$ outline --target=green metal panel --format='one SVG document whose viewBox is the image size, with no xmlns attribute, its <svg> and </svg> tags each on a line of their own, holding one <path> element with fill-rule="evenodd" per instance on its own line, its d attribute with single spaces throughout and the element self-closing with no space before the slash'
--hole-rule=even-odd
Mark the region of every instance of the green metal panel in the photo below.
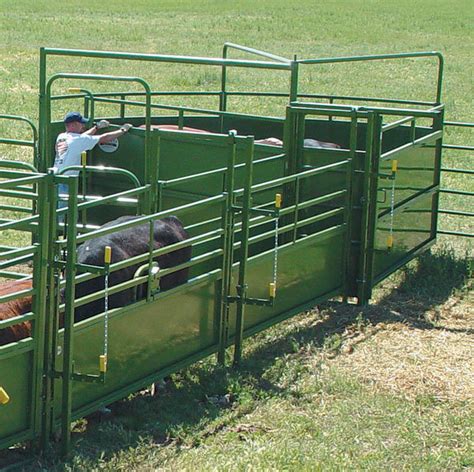
<svg viewBox="0 0 474 472">
<path fill-rule="evenodd" d="M 141 381 L 144 387 L 150 380 L 150 375 L 160 379 L 160 372 L 176 362 L 184 360 L 212 347 L 217 351 L 217 340 L 216 311 L 220 302 L 216 295 L 216 278 L 212 277 L 202 283 L 181 287 L 172 294 L 164 294 L 152 303 L 140 302 L 109 314 L 109 344 L 108 367 L 105 384 L 94 384 L 76 381 L 73 385 L 73 411 L 85 408 L 90 404 L 98 402 L 108 404 L 123 396 L 122 392 L 118 397 L 115 392 Z M 99 355 L 103 353 L 104 337 L 104 315 L 99 315 L 76 325 L 74 329 L 74 366 L 75 372 L 97 374 L 99 367 Z M 55 400 L 58 407 L 61 401 L 60 381 L 58 379 Z M 59 367 L 62 363 L 62 356 L 58 356 L 56 362 Z M 62 334 L 59 341 L 59 350 L 63 350 Z"/>
<path fill-rule="evenodd" d="M 388 275 L 390 268 L 398 268 L 400 260 L 406 261 L 410 253 L 422 246 L 429 243 L 432 239 L 431 231 L 433 214 L 432 209 L 433 205 L 433 201 L 436 197 L 436 193 L 430 192 L 427 194 L 422 195 L 414 201 L 397 209 L 393 217 L 393 224 L 390 213 L 386 214 L 378 219 L 377 227 L 375 236 L 374 255 L 374 278 L 380 281 L 380 274 Z M 393 247 L 389 248 L 387 245 L 387 239 L 390 234 L 390 227 L 393 227 Z"/>
<path fill-rule="evenodd" d="M 0 448 L 8 447 L 18 441 L 21 435 L 21 440 L 32 439 L 34 435 L 34 430 L 31 421 L 32 408 L 34 399 L 32 395 L 33 389 L 34 355 L 33 346 L 33 340 L 22 340 L 15 346 L 6 346 L 0 347 L 0 386 L 6 391 L 10 398 L 9 403 L 0 406 Z"/>
<path fill-rule="evenodd" d="M 344 231 L 339 227 L 327 230 L 322 234 L 309 237 L 287 245 L 279 249 L 278 258 L 277 292 L 274 307 L 247 305 L 244 330 L 248 330 L 264 322 L 268 322 L 273 319 L 277 321 L 281 315 L 290 312 L 296 307 L 327 294 L 336 292 L 342 295 L 343 277 L 343 263 Z M 264 254 L 253 257 L 249 261 L 246 281 L 248 285 L 247 296 L 254 298 L 268 298 L 268 286 L 272 279 L 273 250 Z M 229 333 L 234 334 L 235 318 L 234 312 L 230 322 L 231 329 Z M 234 267 L 234 274 L 238 270 Z"/>
</svg>

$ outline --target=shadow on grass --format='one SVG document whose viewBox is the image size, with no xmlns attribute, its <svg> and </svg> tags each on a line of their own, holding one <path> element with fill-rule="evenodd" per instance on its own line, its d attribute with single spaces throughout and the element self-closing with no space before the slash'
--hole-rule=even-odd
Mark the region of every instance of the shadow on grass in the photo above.
<svg viewBox="0 0 474 472">
<path fill-rule="evenodd" d="M 74 445 L 73 467 L 87 468 L 87 464 L 92 464 L 110 459 L 114 454 L 138 447 L 143 442 L 161 447 L 171 445 L 176 448 L 197 446 L 204 438 L 226 428 L 253 407 L 258 399 L 278 395 L 292 395 L 291 391 L 278 386 L 280 374 L 276 359 L 298 352 L 301 346 L 310 345 L 316 349 L 328 347 L 328 340 L 341 335 L 348 326 L 357 325 L 362 319 L 364 323 L 401 323 L 424 329 L 438 329 L 425 316 L 426 312 L 435 306 L 444 302 L 454 293 L 465 291 L 468 281 L 469 265 L 467 259 L 457 259 L 448 250 L 435 253 L 426 253 L 402 270 L 401 281 L 376 304 L 363 307 L 326 302 L 313 312 L 320 318 L 317 323 L 288 323 L 260 334 L 248 348 L 239 370 L 216 366 L 212 359 L 208 359 L 176 374 L 154 397 L 137 394 L 114 404 L 112 417 L 105 419 L 89 419 L 89 423 L 80 430 L 81 422 L 73 435 Z M 24 470 L 64 470 L 66 464 L 41 460 Z"/>
</svg>

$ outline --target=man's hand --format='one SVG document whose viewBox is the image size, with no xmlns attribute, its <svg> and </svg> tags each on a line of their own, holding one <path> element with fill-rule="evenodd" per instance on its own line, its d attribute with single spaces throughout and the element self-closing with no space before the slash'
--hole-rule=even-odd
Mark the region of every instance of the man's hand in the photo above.
<svg viewBox="0 0 474 472">
<path fill-rule="evenodd" d="M 101 129 L 106 128 L 110 126 L 110 122 L 106 120 L 101 120 L 95 125 L 97 129 Z"/>
<path fill-rule="evenodd" d="M 133 126 L 132 124 L 126 123 L 122 125 L 120 129 L 125 133 L 129 131 Z"/>
<path fill-rule="evenodd" d="M 66 141 L 58 141 L 55 146 L 56 153 L 60 155 L 64 154 L 67 150 L 68 149 L 68 145 Z"/>
</svg>

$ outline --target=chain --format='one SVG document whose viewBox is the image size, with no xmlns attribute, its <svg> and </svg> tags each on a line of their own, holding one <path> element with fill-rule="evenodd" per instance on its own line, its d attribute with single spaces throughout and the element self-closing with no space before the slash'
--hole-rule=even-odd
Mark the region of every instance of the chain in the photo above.
<svg viewBox="0 0 474 472">
<path fill-rule="evenodd" d="M 274 253 L 273 274 L 273 282 L 276 286 L 277 279 L 277 275 L 278 255 L 278 239 L 279 223 L 279 219 L 277 216 L 275 219 L 275 236 Z"/>
<path fill-rule="evenodd" d="M 394 215 L 395 194 L 395 179 L 393 179 L 392 182 L 391 198 L 390 209 L 390 241 L 391 239 L 393 245 L 393 235 Z"/>
<path fill-rule="evenodd" d="M 108 350 L 108 293 L 109 279 L 109 275 L 108 270 L 105 275 L 105 289 L 104 308 L 105 312 L 104 321 L 104 354 L 107 358 Z"/>
</svg>

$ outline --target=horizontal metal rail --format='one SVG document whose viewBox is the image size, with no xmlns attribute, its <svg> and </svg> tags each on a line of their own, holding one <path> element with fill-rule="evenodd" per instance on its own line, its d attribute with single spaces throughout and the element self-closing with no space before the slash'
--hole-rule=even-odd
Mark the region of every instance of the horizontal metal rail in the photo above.
<svg viewBox="0 0 474 472">
<path fill-rule="evenodd" d="M 350 101 L 360 101 L 384 103 L 389 103 L 407 105 L 428 106 L 432 107 L 437 103 L 428 101 L 392 99 L 377 97 L 370 97 L 343 95 L 316 94 L 308 93 L 298 93 L 296 97 L 301 98 L 333 100 Z M 220 96 L 223 92 L 216 90 L 212 91 L 151 91 L 150 96 Z M 248 96 L 284 98 L 289 98 L 290 94 L 287 92 L 256 92 L 234 91 L 225 91 L 226 95 L 231 96 Z M 122 101 L 128 96 L 144 96 L 145 92 L 131 91 L 124 92 L 101 92 L 93 94 L 94 99 L 109 97 L 123 97 Z M 51 97 L 52 100 L 72 99 L 84 97 L 84 94 L 68 94 L 66 95 L 56 95 Z"/>
<path fill-rule="evenodd" d="M 34 245 L 30 246 L 21 248 L 17 248 L 3 252 L 0 253 L 0 260 L 7 260 L 22 256 L 28 254 L 32 255 L 36 253 L 38 249 L 38 246 Z"/>
<path fill-rule="evenodd" d="M 474 123 L 470 122 L 462 122 L 448 121 L 444 121 L 444 125 L 447 126 L 466 127 L 474 127 Z"/>
<path fill-rule="evenodd" d="M 436 57 L 438 60 L 438 71 L 436 93 L 436 104 L 441 102 L 442 87 L 444 63 L 443 55 L 437 51 L 428 51 L 426 52 L 416 52 L 408 53 L 386 54 L 353 56 L 346 56 L 327 58 L 321 58 L 301 60 L 295 61 L 301 64 L 324 64 L 350 62 L 362 62 L 378 60 L 392 60 L 396 59 L 419 58 Z"/>
<path fill-rule="evenodd" d="M 150 188 L 149 184 L 141 187 L 123 191 L 118 193 L 100 197 L 91 201 L 86 201 L 78 204 L 77 206 L 78 210 L 82 210 L 106 204 L 123 199 L 132 195 L 138 195 L 145 192 Z M 66 214 L 68 210 L 67 208 L 61 208 L 56 211 L 57 214 Z"/>
<path fill-rule="evenodd" d="M 0 168 L 22 169 L 36 173 L 38 173 L 38 171 L 35 166 L 29 163 L 24 162 L 20 161 L 8 160 L 0 159 Z M 3 171 L 1 169 L 0 171 L 0 176 Z"/>
<path fill-rule="evenodd" d="M 443 131 L 439 130 L 422 137 L 391 150 L 384 153 L 380 156 L 381 160 L 391 159 L 398 154 L 408 149 L 415 147 L 420 146 L 428 141 L 438 139 L 442 137 L 442 132 Z"/>
<path fill-rule="evenodd" d="M 132 60 L 186 64 L 207 65 L 236 67 L 255 68 L 279 70 L 290 70 L 290 65 L 285 63 L 277 62 L 220 59 L 199 57 L 149 54 L 144 54 L 120 52 L 94 51 L 90 50 L 47 48 L 41 48 L 47 56 L 48 55 L 82 57 L 110 59 Z"/>
<path fill-rule="evenodd" d="M 223 234 L 223 230 L 221 228 L 196 236 L 192 237 L 180 242 L 153 250 L 151 253 L 147 252 L 137 256 L 135 256 L 126 260 L 114 263 L 109 266 L 109 273 L 124 269 L 128 267 L 149 261 L 150 257 L 154 259 L 159 256 L 167 254 L 191 246 L 196 247 L 198 244 L 210 242 L 218 238 Z M 76 283 L 80 283 L 101 276 L 93 273 L 86 272 L 81 274 L 76 277 Z M 66 285 L 66 281 L 64 280 L 59 283 L 61 288 Z"/>
<path fill-rule="evenodd" d="M 474 170 L 466 169 L 448 168 L 443 168 L 442 166 L 441 170 L 442 172 L 451 173 L 458 173 L 470 175 L 474 175 Z"/>
<path fill-rule="evenodd" d="M 4 210 L 8 211 L 17 212 L 30 213 L 32 212 L 32 208 L 30 207 L 26 207 L 14 205 L 13 205 L 4 204 L 0 205 L 0 210 Z"/>
<path fill-rule="evenodd" d="M 3 223 L 0 224 L 0 231 L 8 229 L 12 230 L 13 229 L 18 229 L 22 228 L 26 225 L 28 227 L 33 223 L 38 223 L 39 219 L 39 215 L 35 215 L 33 216 L 16 220 L 8 220 L 7 222 Z"/>
<path fill-rule="evenodd" d="M 227 60 L 227 51 L 229 48 L 245 52 L 259 56 L 274 60 L 278 62 L 289 64 L 291 63 L 291 60 L 284 57 L 273 54 L 263 51 L 248 47 L 233 43 L 229 42 L 225 42 L 223 48 L 223 55 Z"/>
<path fill-rule="evenodd" d="M 437 234 L 445 235 L 458 236 L 465 237 L 474 238 L 474 233 L 469 233 L 458 231 L 451 231 L 443 230 L 439 230 L 438 229 Z"/>
<path fill-rule="evenodd" d="M 311 169 L 300 173 L 278 178 L 273 180 L 254 185 L 250 188 L 252 193 L 260 192 L 266 190 L 289 183 L 298 179 L 302 179 L 310 177 L 333 170 L 348 164 L 351 160 L 343 160 L 338 162 Z M 236 191 L 238 195 L 243 194 L 243 188 Z"/>
<path fill-rule="evenodd" d="M 162 188 L 167 188 L 200 179 L 211 176 L 220 174 L 224 174 L 228 170 L 227 166 L 222 168 L 220 168 L 191 175 L 167 180 L 160 180 L 159 183 L 164 187 Z M 286 154 L 282 153 L 277 155 L 271 156 L 253 162 L 254 166 L 285 158 Z M 246 166 L 245 162 L 234 166 L 234 169 L 244 168 Z"/>
<path fill-rule="evenodd" d="M 415 117 L 411 116 L 407 116 L 409 117 L 406 117 L 396 121 L 382 126 L 382 133 L 398 127 L 406 123 L 414 123 L 415 119 Z"/>
<path fill-rule="evenodd" d="M 19 258 L 14 259 L 10 259 L 0 263 L 0 271 L 2 271 L 7 268 L 15 266 L 19 264 L 30 262 L 32 259 L 32 254 L 26 254 L 28 255 L 17 257 Z"/>
<path fill-rule="evenodd" d="M 77 244 L 79 244 L 91 238 L 102 236 L 137 226 L 162 218 L 180 213 L 181 214 L 189 212 L 194 210 L 201 205 L 220 202 L 224 201 L 226 197 L 225 195 L 217 195 L 215 196 L 206 198 L 202 200 L 152 214 L 138 217 L 132 221 L 121 223 L 112 227 L 100 229 L 84 235 L 79 235 L 76 240 Z M 56 243 L 63 247 L 67 243 L 67 239 L 62 240 L 57 240 Z M 98 202 L 89 202 L 93 204 Z M 81 208 L 79 204 L 77 208 Z"/>
<path fill-rule="evenodd" d="M 197 256 L 193 258 L 188 262 L 164 269 L 159 271 L 160 277 L 204 262 L 218 256 L 220 256 L 224 253 L 222 249 L 216 249 L 208 253 Z M 147 275 L 134 278 L 108 288 L 108 296 L 110 296 L 121 291 L 135 287 L 149 281 L 149 276 Z M 104 297 L 107 290 L 103 289 L 101 290 L 75 300 L 74 305 L 75 308 L 91 302 Z"/>
<path fill-rule="evenodd" d="M 474 150 L 474 146 L 457 145 L 449 144 L 443 144 L 443 149 L 451 149 L 467 151 L 472 151 Z"/>
<path fill-rule="evenodd" d="M 125 169 L 116 167 L 100 166 L 94 166 L 88 165 L 84 166 L 80 165 L 75 165 L 62 168 L 57 173 L 57 175 L 63 175 L 69 171 L 84 171 L 94 173 L 104 173 L 116 175 L 122 175 L 128 178 L 136 187 L 140 187 L 141 184 L 137 177 L 131 172 Z"/>
<path fill-rule="evenodd" d="M 18 272 L 8 271 L 0 271 L 0 277 L 4 277 L 5 278 L 18 280 L 21 279 L 27 279 L 31 278 L 31 274 L 27 274 Z"/>
<path fill-rule="evenodd" d="M 437 211 L 439 212 L 437 213 L 445 214 L 463 216 L 472 217 L 474 216 L 474 212 L 468 212 L 455 210 L 445 209 L 441 209 Z"/>
<path fill-rule="evenodd" d="M 45 176 L 41 174 L 39 175 L 31 176 L 4 181 L 0 181 L 0 189 L 8 189 L 17 187 L 19 185 L 33 184 L 38 182 L 42 180 Z M 2 177 L 0 174 L 0 178 Z"/>
<path fill-rule="evenodd" d="M 0 188 L 0 196 L 4 196 L 9 197 L 24 199 L 33 200 L 37 200 L 38 198 L 38 194 L 34 192 L 30 192 L 11 190 L 1 190 Z"/>
<path fill-rule="evenodd" d="M 292 111 L 305 114 L 317 114 L 324 115 L 345 116 L 350 117 L 352 112 L 355 111 L 359 113 L 367 113 L 371 111 L 377 111 L 385 115 L 404 116 L 404 115 L 416 117 L 429 118 L 435 118 L 440 114 L 441 110 L 421 110 L 398 108 L 394 108 L 370 106 L 361 106 L 334 104 L 327 104 L 308 102 L 302 102 L 296 101 L 290 103 Z"/>
<path fill-rule="evenodd" d="M 13 300 L 27 297 L 32 296 L 36 293 L 36 289 L 32 288 L 31 289 L 27 289 L 16 292 L 16 293 L 0 296 L 0 304 L 6 303 Z"/>
<path fill-rule="evenodd" d="M 439 190 L 441 194 L 442 193 L 458 195 L 469 196 L 474 196 L 474 192 L 465 191 L 461 190 L 453 189 L 443 188 Z"/>
<path fill-rule="evenodd" d="M 0 323 L 0 330 L 19 324 L 24 322 L 33 320 L 36 318 L 35 314 L 30 312 L 22 315 L 7 319 L 1 320 Z M 2 303 L 1 300 L 0 303 Z"/>
</svg>

